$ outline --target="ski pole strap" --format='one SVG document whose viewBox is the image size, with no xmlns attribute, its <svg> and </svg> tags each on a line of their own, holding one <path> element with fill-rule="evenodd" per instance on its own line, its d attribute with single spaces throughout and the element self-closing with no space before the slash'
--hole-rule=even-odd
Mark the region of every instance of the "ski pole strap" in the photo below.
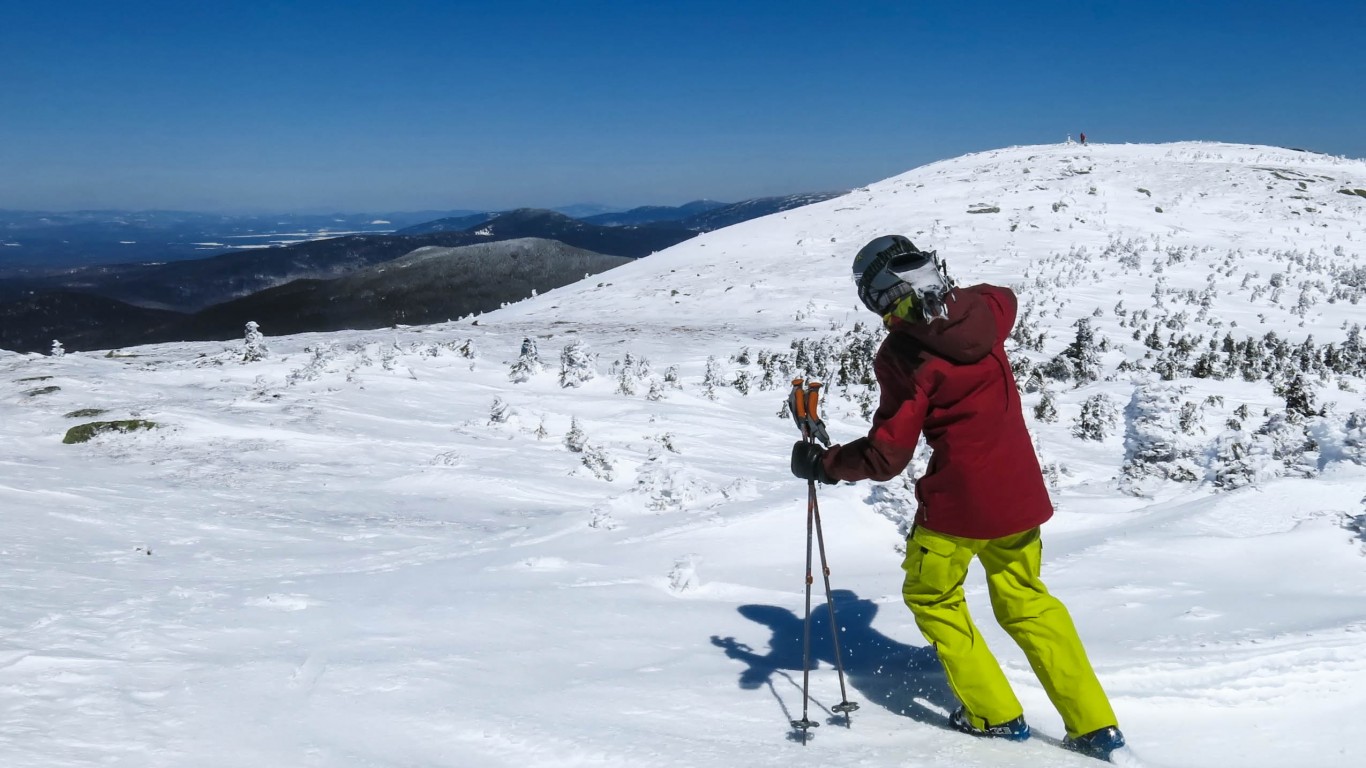
<svg viewBox="0 0 1366 768">
<path fill-rule="evenodd" d="M 831 442 L 823 422 L 819 416 L 819 399 L 822 386 L 820 382 L 808 382 L 807 391 L 806 419 L 810 435 L 821 442 L 822 446 L 829 447 Z"/>
</svg>

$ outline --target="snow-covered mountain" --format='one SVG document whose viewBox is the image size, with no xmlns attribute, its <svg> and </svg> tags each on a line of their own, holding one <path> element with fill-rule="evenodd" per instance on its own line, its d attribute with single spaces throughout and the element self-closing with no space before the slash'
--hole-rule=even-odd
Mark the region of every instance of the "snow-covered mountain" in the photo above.
<svg viewBox="0 0 1366 768">
<path fill-rule="evenodd" d="M 800 710 L 805 486 L 787 474 L 792 422 L 777 416 L 792 374 L 827 380 L 826 422 L 838 442 L 863 434 L 871 390 L 858 378 L 876 336 L 847 276 L 852 253 L 876 235 L 899 232 L 945 256 L 959 281 L 1009 284 L 1022 298 L 1012 349 L 1058 512 L 1045 529 L 1045 579 L 1069 606 L 1136 753 L 1149 766 L 1358 766 L 1366 754 L 1350 723 L 1366 697 L 1366 467 L 1366 379 L 1359 335 L 1366 162 L 1265 147 L 1187 144 L 1016 147 L 932 164 L 835 199 L 729 227 L 494 313 L 442 325 L 265 339 L 264 358 L 245 363 L 246 344 L 180 344 L 56 357 L 0 353 L 0 524 L 3 711 L 0 753 L 5 765 L 563 766 L 914 766 L 1094 765 L 1038 739 L 1023 745 L 979 742 L 944 729 L 951 702 L 936 663 L 900 600 L 900 551 L 912 500 L 906 481 L 821 488 L 821 503 L 851 698 L 862 703 L 849 728 L 824 726 L 805 747 L 787 738 Z M 1038 733 L 1058 737 L 1062 726 L 1018 650 L 991 621 L 979 572 L 968 597 Z M 816 612 L 812 717 L 825 720 L 838 697 L 827 614 Z M 64 445 L 69 427 L 118 419 L 128 430 Z"/>
</svg>

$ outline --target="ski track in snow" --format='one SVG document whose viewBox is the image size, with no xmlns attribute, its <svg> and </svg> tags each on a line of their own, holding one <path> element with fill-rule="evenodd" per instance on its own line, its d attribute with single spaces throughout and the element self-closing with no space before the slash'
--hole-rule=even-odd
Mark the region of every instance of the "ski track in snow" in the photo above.
<svg viewBox="0 0 1366 768">
<path fill-rule="evenodd" d="M 1358 266 L 1366 204 L 1336 188 L 1366 188 L 1366 163 L 1268 148 L 1193 143 L 1155 146 L 1019 147 L 937 163 L 826 202 L 709 233 L 638 262 L 478 318 L 436 326 L 269 338 L 270 358 L 242 365 L 239 342 L 175 344 L 57 358 L 0 352 L 0 692 L 0 762 L 7 766 L 675 766 L 1094 766 L 1046 741 L 1012 745 L 969 739 L 943 728 L 952 703 L 935 660 L 899 600 L 900 533 L 910 492 L 898 483 L 822 487 L 820 497 L 851 699 L 863 703 L 848 729 L 827 721 L 839 698 L 824 607 L 815 612 L 811 716 L 824 723 L 805 746 L 790 739 L 788 722 L 800 714 L 805 488 L 787 473 L 792 422 L 775 418 L 787 385 L 742 396 L 730 385 L 708 399 L 701 384 L 709 357 L 733 380 L 740 350 L 786 352 L 791 339 L 837 336 L 864 319 L 844 273 L 852 253 L 874 235 L 900 231 L 945 255 L 959 279 L 1011 284 L 1050 335 L 1041 358 L 1061 352 L 1081 316 L 1135 357 L 1141 348 L 1111 310 L 1121 299 L 1136 312 L 1153 303 L 1154 263 L 1185 247 L 1159 274 L 1170 289 L 1202 291 L 1213 267 L 1233 258 L 1212 318 L 1252 333 L 1340 342 L 1360 308 L 1320 298 L 1305 315 L 1291 314 L 1298 288 L 1277 302 L 1238 287 L 1243 274 L 1288 272 L 1292 286 L 1313 277 L 1287 250 Z M 1231 493 L 1198 483 L 1161 485 L 1148 498 L 1122 493 L 1114 481 L 1125 452 L 1123 430 L 1100 443 L 1082 443 L 1068 431 L 1085 398 L 1101 391 L 1128 405 L 1133 379 L 1056 387 L 1058 422 L 1031 421 L 1044 463 L 1056 463 L 1057 516 L 1045 528 L 1045 579 L 1070 607 L 1132 747 L 1126 765 L 1358 766 L 1366 757 L 1345 716 L 1366 704 L 1366 545 L 1340 524 L 1360 513 L 1366 470 L 1338 457 L 1311 478 L 1273 478 Z M 1038 733 L 1057 739 L 1063 727 L 1020 653 L 991 621 L 980 573 L 972 574 L 968 598 Z M 1227 398 L 1205 406 L 1206 443 L 1238 403 L 1266 409 L 1280 402 L 1265 382 L 1190 380 L 1190 399 Z M 596 378 L 575 389 L 558 386 L 558 350 L 577 338 L 598 355 Z M 63 446 L 65 429 L 87 420 L 145 418 L 162 427 Z M 831 387 L 826 419 L 837 441 L 853 440 L 867 428 L 858 406 Z M 573 419 L 610 462 L 610 481 L 564 445 Z M 506 375 L 526 336 L 537 339 L 546 369 L 519 385 Z M 1360 381 L 1319 390 L 1341 415 L 1363 406 Z M 650 365 L 626 396 L 608 369 L 628 353 Z M 1106 247 L 1125 238 L 1144 243 L 1137 267 L 1122 266 Z M 644 395 L 674 365 L 682 385 L 655 403 Z M 491 418 L 495 397 L 510 407 L 502 423 Z M 1001 214 L 968 213 L 976 204 L 999 205 Z"/>
</svg>

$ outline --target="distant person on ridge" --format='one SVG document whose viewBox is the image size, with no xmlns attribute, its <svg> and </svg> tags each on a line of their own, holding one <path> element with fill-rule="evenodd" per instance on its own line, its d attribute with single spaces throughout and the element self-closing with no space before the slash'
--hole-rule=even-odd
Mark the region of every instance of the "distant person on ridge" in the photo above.
<svg viewBox="0 0 1366 768">
<path fill-rule="evenodd" d="M 1083 131 L 1079 136 L 1080 142 L 1083 145 L 1087 144 L 1086 135 Z"/>
<path fill-rule="evenodd" d="M 882 318 L 890 332 L 876 354 L 874 365 L 881 398 L 867 437 L 825 449 L 810 441 L 795 444 L 790 465 L 796 477 L 823 482 L 893 479 L 908 466 L 922 431 L 933 451 L 927 470 L 916 484 L 918 507 L 904 562 L 903 596 L 925 638 L 935 647 L 960 706 L 949 718 L 953 727 L 970 734 L 1025 741 L 1031 735 L 1021 705 L 969 615 L 962 584 L 974 556 L 984 565 L 994 617 L 1022 649 L 1066 726 L 1065 747 L 1103 760 L 1125 744 L 1113 709 L 1094 672 L 1066 607 L 1048 592 L 1040 577 L 1041 551 L 1040 525 L 1052 516 L 1053 509 L 1023 416 L 1020 396 L 1003 346 L 1016 318 L 1017 300 L 1010 289 L 985 284 L 955 288 L 935 252 L 921 252 L 904 236 L 877 237 L 857 253 L 852 272 L 862 304 Z"/>
</svg>

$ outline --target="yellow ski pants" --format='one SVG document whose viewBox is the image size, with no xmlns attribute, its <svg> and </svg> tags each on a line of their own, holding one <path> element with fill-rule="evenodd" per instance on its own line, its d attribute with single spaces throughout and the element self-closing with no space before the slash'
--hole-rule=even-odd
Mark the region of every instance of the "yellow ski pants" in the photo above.
<svg viewBox="0 0 1366 768">
<path fill-rule="evenodd" d="M 1063 718 L 1068 736 L 1076 737 L 1117 723 L 1116 716 L 1095 674 L 1066 607 L 1047 590 L 1040 578 L 1041 544 L 1039 528 L 989 541 L 945 535 L 916 526 L 907 542 L 903 596 L 925 638 L 936 648 L 950 686 L 964 706 L 970 722 L 977 727 L 1000 724 L 1023 715 L 1023 708 L 969 614 L 963 587 L 968 567 L 975 556 L 986 570 L 989 595 L 996 620 L 1022 649 L 1046 693 Z"/>
</svg>

